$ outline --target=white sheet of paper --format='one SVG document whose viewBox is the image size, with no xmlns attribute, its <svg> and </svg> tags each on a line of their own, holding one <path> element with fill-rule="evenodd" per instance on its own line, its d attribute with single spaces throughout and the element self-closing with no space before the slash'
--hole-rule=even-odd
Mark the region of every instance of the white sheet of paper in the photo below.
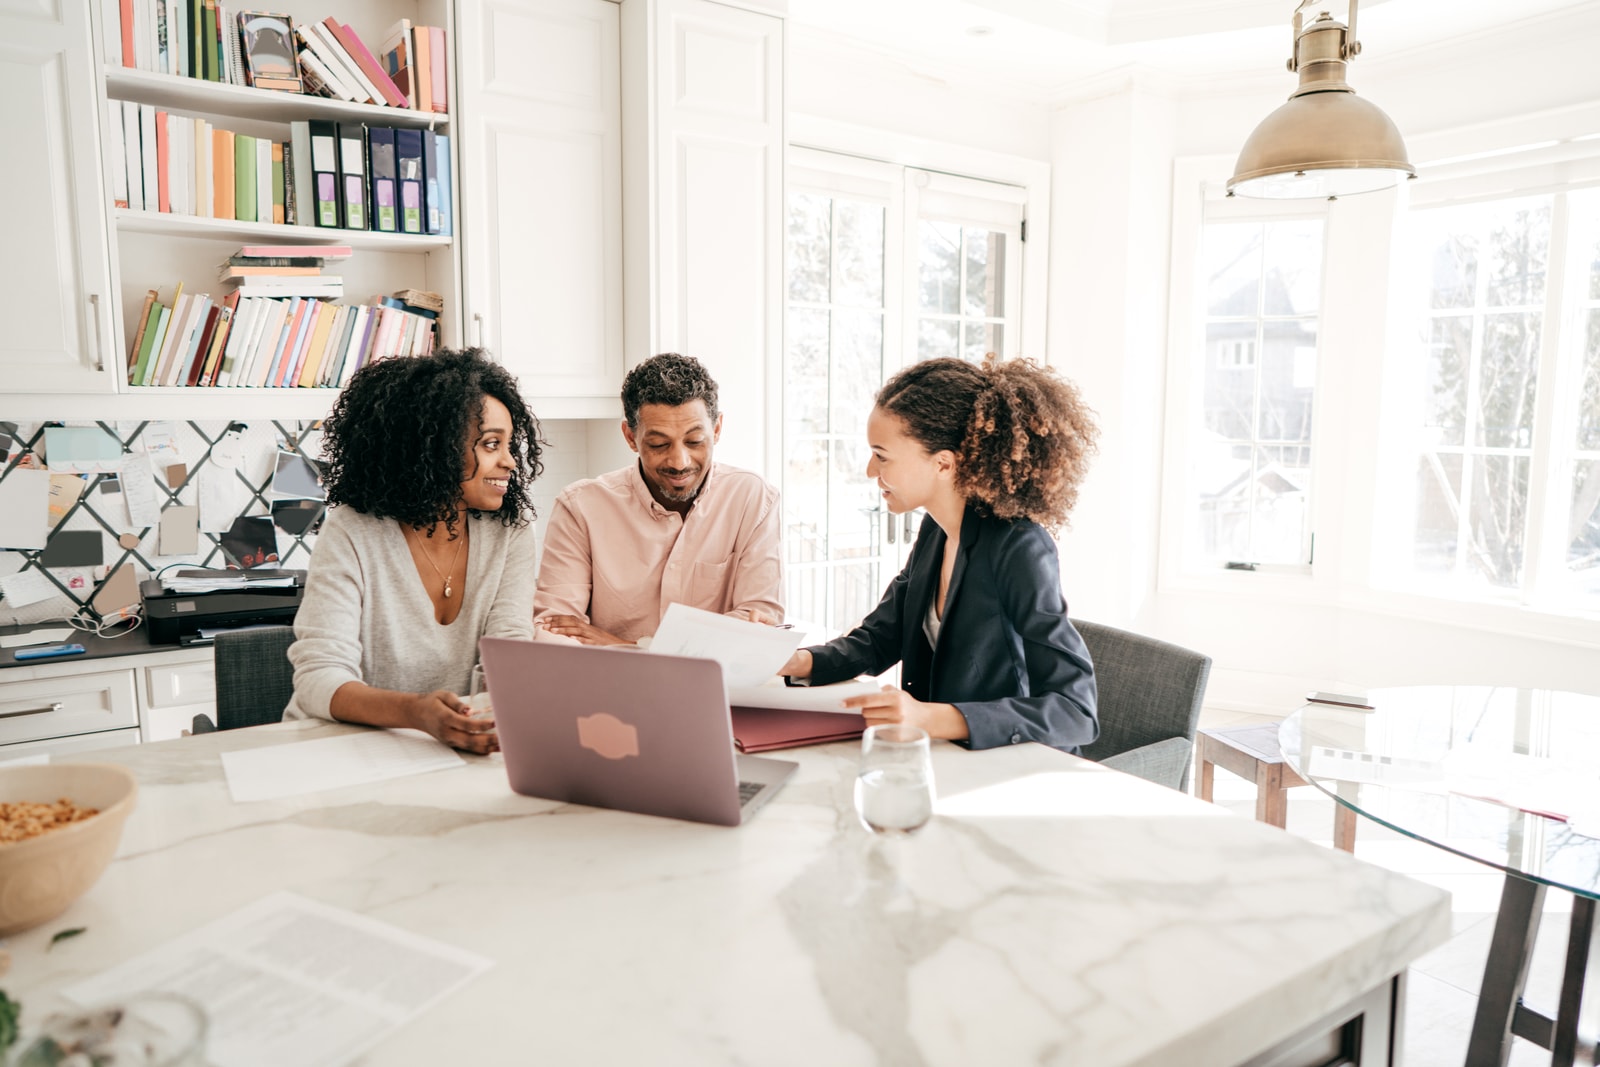
<svg viewBox="0 0 1600 1067">
<path fill-rule="evenodd" d="M 831 712 L 846 714 L 860 714 L 858 709 L 844 707 L 842 702 L 847 697 L 864 695 L 880 691 L 882 684 L 874 680 L 859 680 L 814 687 L 789 687 L 777 676 L 762 684 L 755 686 L 728 686 L 728 701 L 731 706 L 740 707 Z"/>
<path fill-rule="evenodd" d="M 36 629 L 17 634 L 0 637 L 0 648 L 12 648 L 63 641 L 71 636 L 74 632 L 70 627 Z"/>
<path fill-rule="evenodd" d="M 377 920 L 287 892 L 277 892 L 62 991 L 70 999 L 84 1006 L 150 990 L 183 994 L 201 1003 L 208 1015 L 207 1062 L 215 1067 L 329 1067 L 350 1062 L 392 1032 L 491 968 L 493 960 Z"/>
<path fill-rule="evenodd" d="M 245 511 L 250 501 L 250 493 L 233 468 L 215 468 L 208 466 L 200 471 L 198 480 L 199 528 L 202 532 L 214 534 L 227 533 L 236 518 Z"/>
<path fill-rule="evenodd" d="M 0 483 L 0 547 L 16 549 L 44 549 L 49 534 L 48 513 L 51 483 L 49 471 L 17 467 L 11 470 Z"/>
<path fill-rule="evenodd" d="M 124 467 L 121 479 L 124 498 L 133 527 L 144 530 L 159 524 L 161 508 L 154 481 L 154 471 L 152 459 L 147 453 L 130 453 L 124 457 Z"/>
<path fill-rule="evenodd" d="M 18 608 L 41 602 L 62 594 L 56 585 L 49 580 L 39 569 L 35 568 L 16 573 L 0 580 L 0 585 L 4 590 L 4 605 L 9 608 Z"/>
<path fill-rule="evenodd" d="M 162 469 L 183 461 L 176 439 L 173 424 L 167 421 L 155 421 L 148 424 L 141 436 L 146 452 L 152 459 L 155 466 Z"/>
<path fill-rule="evenodd" d="M 448 747 L 421 732 L 374 730 L 357 734 L 223 753 L 222 760 L 233 801 L 240 803 L 292 796 L 463 766 L 465 762 Z"/>
<path fill-rule="evenodd" d="M 757 685 L 776 674 L 797 648 L 803 635 L 798 631 L 754 623 L 675 603 L 669 606 L 648 648 L 649 653 L 713 659 L 722 665 L 725 685 L 730 688 Z"/>
</svg>

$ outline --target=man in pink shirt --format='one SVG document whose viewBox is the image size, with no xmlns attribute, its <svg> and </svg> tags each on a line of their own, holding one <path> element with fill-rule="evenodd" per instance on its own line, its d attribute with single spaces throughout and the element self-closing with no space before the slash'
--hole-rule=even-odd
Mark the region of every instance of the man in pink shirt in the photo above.
<svg viewBox="0 0 1600 1067">
<path fill-rule="evenodd" d="M 722 423 L 715 382 L 696 359 L 665 353 L 638 364 L 624 379 L 622 433 L 639 462 L 602 476 L 573 483 L 558 497 L 549 520 L 534 606 L 536 633 L 548 632 L 589 644 L 624 644 L 653 634 L 668 606 L 677 602 L 718 613 L 776 623 L 783 620 L 778 492 L 754 472 L 712 462 Z"/>
</svg>

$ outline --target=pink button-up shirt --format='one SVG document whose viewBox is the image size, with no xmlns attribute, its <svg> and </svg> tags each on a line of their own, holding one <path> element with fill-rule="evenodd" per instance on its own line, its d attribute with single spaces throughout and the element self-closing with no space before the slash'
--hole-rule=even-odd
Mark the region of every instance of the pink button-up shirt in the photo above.
<svg viewBox="0 0 1600 1067">
<path fill-rule="evenodd" d="M 669 604 L 677 602 L 714 612 L 749 618 L 753 610 L 780 621 L 783 613 L 778 492 L 756 473 L 716 462 L 686 517 L 667 510 L 654 500 L 636 464 L 600 477 L 576 482 L 559 495 L 549 520 L 535 599 L 535 621 L 550 615 L 578 615 L 603 630 L 630 642 L 654 633 Z"/>
</svg>

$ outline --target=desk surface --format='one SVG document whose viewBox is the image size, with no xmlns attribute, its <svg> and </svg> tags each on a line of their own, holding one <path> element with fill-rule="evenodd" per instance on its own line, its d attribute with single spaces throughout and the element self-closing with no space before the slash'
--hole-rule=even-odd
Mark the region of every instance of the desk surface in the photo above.
<svg viewBox="0 0 1600 1067">
<path fill-rule="evenodd" d="M 133 631 L 117 637 L 103 638 L 89 632 L 73 630 L 70 635 L 57 639 L 61 643 L 77 643 L 85 646 L 85 653 L 69 657 L 17 661 L 14 654 L 17 649 L 0 647 L 0 669 L 33 667 L 72 663 L 79 663 L 159 652 L 180 652 L 180 646 L 151 644 L 147 627 L 141 625 Z M 17 634 L 44 629 L 68 629 L 66 622 L 53 620 L 28 625 L 0 627 L 0 636 Z"/>
<path fill-rule="evenodd" d="M 1284 722 L 1279 736 L 1286 759 L 1301 776 L 1353 810 L 1408 835 L 1480 862 L 1585 896 L 1600 898 L 1600 840 L 1572 832 L 1567 822 L 1462 792 L 1498 793 L 1509 802 L 1559 801 L 1567 775 L 1576 790 L 1591 797 L 1600 791 L 1600 698 L 1567 692 L 1490 687 L 1437 687 L 1384 688 L 1368 694 L 1376 710 L 1363 711 L 1309 703 Z"/>
<path fill-rule="evenodd" d="M 876 842 L 858 826 L 850 804 L 857 745 L 841 744 L 785 752 L 801 769 L 747 827 L 726 829 L 554 803 L 510 794 L 499 757 L 475 758 L 459 769 L 288 800 L 236 805 L 229 799 L 219 752 L 326 736 L 355 728 L 305 721 L 96 753 L 134 768 L 143 787 L 117 859 L 100 882 L 61 919 L 12 939 L 12 987 L 26 990 L 30 1014 L 59 1006 L 58 989 L 283 888 L 487 955 L 496 963 L 487 974 L 380 1045 L 363 1064 L 439 1064 L 479 1051 L 483 1062 L 614 1062 L 909 1063 L 1236 1064 L 1386 980 L 1449 933 L 1445 893 L 1173 792 L 1034 744 L 981 752 L 935 746 L 939 815 L 900 852 L 898 891 Z M 88 932 L 46 952 L 49 933 L 71 925 Z"/>
</svg>

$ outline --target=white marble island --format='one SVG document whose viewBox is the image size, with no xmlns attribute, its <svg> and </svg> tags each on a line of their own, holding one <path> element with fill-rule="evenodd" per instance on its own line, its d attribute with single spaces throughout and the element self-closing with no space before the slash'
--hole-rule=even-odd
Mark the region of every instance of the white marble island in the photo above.
<svg viewBox="0 0 1600 1067">
<path fill-rule="evenodd" d="M 1031 744 L 981 753 L 936 746 L 939 816 L 890 863 L 853 817 L 854 744 L 784 752 L 802 768 L 747 827 L 727 829 L 556 804 L 510 794 L 497 757 L 452 770 L 287 800 L 233 804 L 218 760 L 222 749 L 288 743 L 352 728 L 301 722 L 96 753 L 134 768 L 143 788 L 115 864 L 60 920 L 10 940 L 15 964 L 6 982 L 35 1014 L 60 1005 L 59 989 L 283 888 L 491 957 L 494 968 L 363 1057 L 369 1064 L 548 1063 L 974 1064 L 979 1063 L 1243 1065 L 1354 1002 L 1393 1004 L 1405 966 L 1448 935 L 1448 897 L 1437 890 L 1155 786 Z M 50 932 L 69 925 L 88 931 L 46 952 Z"/>
</svg>

